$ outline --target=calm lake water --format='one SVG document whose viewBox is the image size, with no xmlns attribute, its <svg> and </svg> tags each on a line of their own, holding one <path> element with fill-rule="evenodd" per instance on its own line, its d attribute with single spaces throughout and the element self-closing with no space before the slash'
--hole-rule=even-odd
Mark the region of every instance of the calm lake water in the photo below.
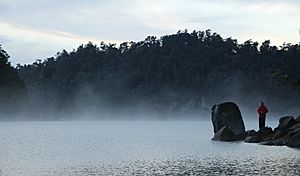
<svg viewBox="0 0 300 176">
<path fill-rule="evenodd" d="M 300 175 L 300 150 L 286 147 L 279 147 L 265 146 L 240 142 L 214 142 L 210 140 L 212 136 L 212 125 L 210 121 L 92 121 L 86 122 L 82 121 L 76 122 L 64 121 L 66 122 L 0 122 L 0 176 L 53 176 L 117 175 L 296 175 Z M 258 127 L 256 122 L 246 122 L 247 129 Z"/>
</svg>

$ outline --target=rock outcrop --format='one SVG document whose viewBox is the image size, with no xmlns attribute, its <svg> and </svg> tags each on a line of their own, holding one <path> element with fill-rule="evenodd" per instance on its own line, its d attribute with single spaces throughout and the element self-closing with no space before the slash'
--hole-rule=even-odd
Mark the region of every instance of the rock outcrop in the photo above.
<svg viewBox="0 0 300 176">
<path fill-rule="evenodd" d="M 279 122 L 278 129 L 287 129 L 295 124 L 296 124 L 296 122 L 293 116 L 285 116 L 287 117 L 283 117 L 279 119 Z"/>
<path fill-rule="evenodd" d="M 300 148 L 300 115 L 296 119 L 292 116 L 286 116 L 279 119 L 279 124 L 273 131 L 271 127 L 266 127 L 259 130 L 258 131 L 252 130 L 245 131 L 245 127 L 240 111 L 238 107 L 235 103 L 229 102 L 228 102 L 212 106 L 212 119 L 213 127 L 215 135 L 213 136 L 212 140 L 223 141 L 234 141 L 243 140 L 249 143 L 258 143 L 264 145 L 273 145 L 280 146 L 285 145 L 291 147 Z"/>
<path fill-rule="evenodd" d="M 298 123 L 300 123 L 300 114 L 296 119 L 295 117 L 295 121 Z"/>
<path fill-rule="evenodd" d="M 292 132 L 287 140 L 287 146 L 291 147 L 295 147 L 300 148 L 300 128 L 297 130 Z"/>
<path fill-rule="evenodd" d="M 264 128 L 263 128 L 256 132 L 255 130 L 251 130 L 251 134 L 248 130 L 246 133 L 246 135 L 245 142 L 254 143 L 259 143 L 263 141 L 267 141 L 272 139 L 274 132 L 271 127 L 266 127 Z"/>
<path fill-rule="evenodd" d="M 216 140 L 225 141 L 229 141 L 244 140 L 245 134 L 245 128 L 241 113 L 238 107 L 235 103 L 229 102 L 228 102 L 212 106 L 212 120 L 215 136 L 211 139 Z M 231 136 L 232 134 L 233 132 L 233 136 Z"/>
<path fill-rule="evenodd" d="M 300 148 L 300 122 L 295 119 L 291 116 L 287 116 L 279 119 L 279 123 L 277 127 L 276 127 L 273 132 L 272 128 L 268 127 L 261 129 L 257 132 L 253 130 L 247 131 L 246 134 L 245 142 L 252 143 L 259 143 L 263 145 L 272 145 L 279 146 L 286 145 L 290 147 L 293 147 Z"/>
</svg>

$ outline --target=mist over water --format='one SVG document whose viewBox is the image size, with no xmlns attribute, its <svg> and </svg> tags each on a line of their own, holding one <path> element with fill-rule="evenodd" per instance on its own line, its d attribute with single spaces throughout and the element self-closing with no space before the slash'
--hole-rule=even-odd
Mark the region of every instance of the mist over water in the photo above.
<svg viewBox="0 0 300 176">
<path fill-rule="evenodd" d="M 180 175 L 196 174 L 205 175 L 234 174 L 232 175 L 281 175 L 287 172 L 291 175 L 299 175 L 298 167 L 300 163 L 299 150 L 286 147 L 273 147 L 237 142 L 228 143 L 220 142 L 214 142 L 210 140 L 213 135 L 212 125 L 210 121 L 80 121 L 69 121 L 53 122 L 0 122 L 0 170 L 1 176 L 28 175 L 109 175 Z M 246 128 L 255 128 L 257 125 L 256 121 L 246 121 Z"/>
<path fill-rule="evenodd" d="M 91 42 L 79 46 L 71 51 L 62 50 L 52 57 L 37 60 L 32 64 L 20 65 L 16 68 L 11 68 L 11 75 L 7 79 L 16 83 L 3 86 L 6 91 L 3 102 L 16 112 L 15 118 L 23 120 L 91 120 L 96 119 L 105 120 L 149 118 L 151 116 L 161 119 L 173 119 L 190 117 L 198 114 L 202 116 L 202 112 L 209 113 L 212 106 L 219 103 L 231 101 L 239 105 L 243 113 L 254 113 L 262 100 L 274 115 L 296 115 L 300 114 L 298 106 L 300 102 L 299 87 L 299 69 L 294 65 L 299 65 L 299 45 L 285 44 L 281 46 L 273 46 L 269 39 L 260 44 L 250 39 L 241 44 L 233 38 L 224 38 L 219 34 L 208 29 L 204 31 L 193 31 L 181 30 L 174 34 L 162 36 L 148 36 L 144 40 L 136 42 L 125 42 L 119 45 L 102 42 L 98 45 Z M 3 111 L 8 114 L 13 111 L 5 111 L 6 107 L 0 106 L 0 119 L 8 119 L 5 114 L 1 115 Z M 11 67 L 8 61 L 9 55 L 3 51 L 7 67 Z"/>
<path fill-rule="evenodd" d="M 300 113 L 300 68 L 300 44 L 285 43 L 280 46 L 273 45 L 274 33 L 262 34 L 266 40 L 259 43 L 251 39 L 260 38 L 255 32 L 257 21 L 257 11 L 262 11 L 264 15 L 258 22 L 264 21 L 273 29 L 272 20 L 286 20 L 289 24 L 279 25 L 293 28 L 289 33 L 281 27 L 275 31 L 282 38 L 292 34 L 295 29 L 292 24 L 297 8 L 290 8 L 290 4 L 297 7 L 297 3 L 274 3 L 226 3 L 214 3 L 204 7 L 214 7 L 219 12 L 207 13 L 211 10 L 191 10 L 187 19 L 179 8 L 200 4 L 187 1 L 158 4 L 152 6 L 156 2 L 120 1 L 101 2 L 101 7 L 94 1 L 64 3 L 60 2 L 58 7 L 55 1 L 39 3 L 35 0 L 25 3 L 14 0 L 9 3 L 0 3 L 0 8 L 4 15 L 1 19 L 0 26 L 5 28 L 5 35 L 0 34 L 0 176 L 53 176 L 140 175 L 299 175 L 300 158 L 299 150 L 283 146 L 275 147 L 239 142 L 221 142 L 211 141 L 213 130 L 211 119 L 211 109 L 214 105 L 232 101 L 239 106 L 247 130 L 258 130 L 258 107 L 263 101 L 268 109 L 266 125 L 274 129 L 278 124 L 278 120 L 284 116 L 298 117 Z M 287 117 L 272 135 L 263 135 L 264 131 L 269 134 L 270 129 L 262 130 L 246 139 L 261 140 L 270 144 L 290 143 L 297 142 L 299 119 Z M 83 42 L 90 37 L 96 39 L 99 35 L 117 39 L 118 44 L 101 42 L 95 43 L 88 41 L 67 52 L 68 47 L 47 58 L 31 58 L 34 63 L 11 65 L 10 54 L 22 51 L 22 56 L 40 54 L 35 51 L 51 51 L 51 45 L 58 46 L 62 44 Z M 138 28 L 149 35 L 185 26 L 196 27 L 223 26 L 228 29 L 228 23 L 239 31 L 236 35 L 242 34 L 250 39 L 246 41 L 239 41 L 233 37 L 225 37 L 210 29 L 196 31 L 180 30 L 176 33 L 159 36 L 146 36 L 142 41 L 132 41 L 126 33 L 133 33 Z M 51 44 L 45 48 L 37 45 L 41 41 Z M 214 126 L 221 126 L 224 119 L 220 119 Z M 237 16 L 243 18 L 242 23 L 234 20 Z M 226 9 L 224 18 L 217 14 Z M 22 13 L 29 8 L 35 13 Z M 110 13 L 122 17 L 116 20 Z M 28 42 L 21 42 L 26 34 Z M 234 131 L 225 128 L 219 132 Z M 51 18 L 60 25 L 50 22 Z M 232 138 L 239 138 L 243 135 L 237 135 Z M 83 26 L 85 33 L 79 30 Z M 117 31 L 122 37 L 118 39 Z M 119 41 L 125 38 L 129 41 Z M 235 8 L 242 5 L 241 9 Z M 6 47 L 10 48 L 8 53 Z"/>
<path fill-rule="evenodd" d="M 299 65 L 299 45 L 285 45 L 281 47 L 271 46 L 269 41 L 263 42 L 261 46 L 256 42 L 249 40 L 241 44 L 231 38 L 224 39 L 218 34 L 208 30 L 191 32 L 183 31 L 158 38 L 149 36 L 144 41 L 124 43 L 119 46 L 102 43 L 98 46 L 90 42 L 85 45 L 81 45 L 75 50 L 68 52 L 64 50 L 53 57 L 13 68 L 8 61 L 9 55 L 0 47 L 1 61 L 0 78 L 0 96 L 0 176 L 12 176 L 27 175 L 31 176 L 98 175 L 287 175 L 299 175 L 299 150 L 286 147 L 274 147 L 238 142 L 220 142 L 210 141 L 213 134 L 211 119 L 211 107 L 222 102 L 234 102 L 239 106 L 247 130 L 258 129 L 257 108 L 263 100 L 269 111 L 266 125 L 273 128 L 277 126 L 279 117 L 290 115 L 297 117 L 299 113 L 299 69 L 294 65 Z"/>
</svg>

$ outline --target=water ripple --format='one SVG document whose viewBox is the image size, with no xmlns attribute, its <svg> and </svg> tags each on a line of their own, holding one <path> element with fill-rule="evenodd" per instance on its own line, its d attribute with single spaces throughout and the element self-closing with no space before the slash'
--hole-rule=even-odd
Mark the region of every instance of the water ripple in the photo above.
<svg viewBox="0 0 300 176">
<path fill-rule="evenodd" d="M 20 175 L 25 175 L 62 176 L 60 175 L 69 176 L 85 176 L 120 175 L 135 175 L 139 176 L 148 175 L 220 175 L 270 175 L 285 175 L 296 176 L 300 175 L 299 165 L 300 167 L 300 159 L 296 157 L 294 158 L 284 158 L 276 159 L 272 158 L 266 159 L 248 158 L 243 160 L 230 158 L 206 158 L 202 159 L 198 158 L 186 158 L 174 160 L 155 161 L 146 161 L 140 160 L 119 162 L 110 164 L 99 163 L 95 165 L 89 165 L 73 166 L 58 168 L 53 168 L 52 170 L 44 171 L 37 171 L 34 173 L 17 173 Z M 1 173 L 4 175 L 12 175 L 9 173 Z"/>
</svg>

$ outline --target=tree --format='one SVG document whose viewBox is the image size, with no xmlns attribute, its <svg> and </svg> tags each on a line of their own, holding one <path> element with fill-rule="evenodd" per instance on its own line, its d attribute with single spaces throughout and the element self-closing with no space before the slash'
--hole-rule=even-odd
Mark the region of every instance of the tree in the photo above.
<svg viewBox="0 0 300 176">
<path fill-rule="evenodd" d="M 26 97 L 26 91 L 25 86 L 23 82 L 20 78 L 16 70 L 12 67 L 8 61 L 9 57 L 5 50 L 2 49 L 1 44 L 0 47 L 0 119 L 4 113 L 5 115 L 12 114 L 13 114 L 18 111 L 21 107 L 23 102 Z"/>
<path fill-rule="evenodd" d="M 280 100 L 286 99 L 287 94 L 293 98 L 287 106 L 291 106 L 300 99 L 297 93 L 285 87 L 283 81 L 274 75 L 274 70 L 279 70 L 293 80 L 299 80 L 300 70 L 295 66 L 300 64 L 300 54 L 299 45 L 287 44 L 280 48 L 270 45 L 270 41 L 266 40 L 259 48 L 258 42 L 248 40 L 243 43 L 239 44 L 236 39 L 229 38 L 225 39 L 220 35 L 210 30 L 188 32 L 184 30 L 177 33 L 160 37 L 150 36 L 139 42 L 125 42 L 119 45 L 102 43 L 98 46 L 90 42 L 85 45 L 81 45 L 69 53 L 64 50 L 52 58 L 48 58 L 42 62 L 18 67 L 18 71 L 28 88 L 31 97 L 36 97 L 35 105 L 41 111 L 53 110 L 72 111 L 76 106 L 99 109 L 103 106 L 116 107 L 121 109 L 142 104 L 146 104 L 156 110 L 163 111 L 173 110 L 174 106 L 178 110 L 185 105 L 194 102 L 190 109 L 197 109 L 204 97 L 208 104 L 214 104 L 216 100 L 222 100 L 226 97 L 232 97 L 248 103 L 249 99 L 263 95 L 275 104 L 282 104 Z M 257 106 L 253 102 L 250 106 Z M 278 101 L 273 101 L 276 97 Z M 285 84 L 290 88 L 292 86 Z"/>
</svg>

